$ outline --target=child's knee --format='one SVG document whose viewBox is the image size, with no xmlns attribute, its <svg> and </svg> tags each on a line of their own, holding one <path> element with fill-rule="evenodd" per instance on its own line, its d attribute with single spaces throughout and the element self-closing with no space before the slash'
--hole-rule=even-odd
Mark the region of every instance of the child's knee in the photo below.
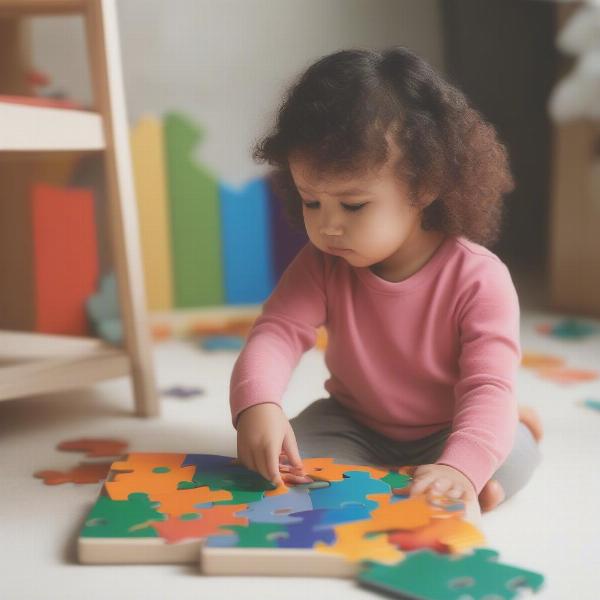
<svg viewBox="0 0 600 600">
<path fill-rule="evenodd" d="M 513 449 L 505 461 L 492 477 L 499 482 L 502 487 L 505 494 L 505 500 L 513 495 L 527 484 L 541 461 L 542 457 L 541 451 L 538 443 L 528 428 L 520 422 Z"/>
</svg>

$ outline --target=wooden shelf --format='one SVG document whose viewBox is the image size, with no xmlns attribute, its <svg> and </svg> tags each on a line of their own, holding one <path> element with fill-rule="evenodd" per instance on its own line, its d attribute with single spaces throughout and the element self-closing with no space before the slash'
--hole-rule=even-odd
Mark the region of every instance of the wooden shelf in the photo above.
<svg viewBox="0 0 600 600">
<path fill-rule="evenodd" d="M 129 358 L 125 351 L 93 338 L 86 338 L 0 331 L 0 400 L 85 387 L 102 380 L 131 374 L 131 367 Z"/>
<path fill-rule="evenodd" d="M 79 150 L 101 150 L 105 148 L 105 142 L 101 116 L 95 112 L 68 109 L 30 106 L 4 102 L 0 102 L 0 151 L 56 151 Z"/>
<path fill-rule="evenodd" d="M 85 0 L 0 0 L 0 17 L 5 17 L 39 15 L 52 15 L 81 13 L 85 7 Z"/>
</svg>

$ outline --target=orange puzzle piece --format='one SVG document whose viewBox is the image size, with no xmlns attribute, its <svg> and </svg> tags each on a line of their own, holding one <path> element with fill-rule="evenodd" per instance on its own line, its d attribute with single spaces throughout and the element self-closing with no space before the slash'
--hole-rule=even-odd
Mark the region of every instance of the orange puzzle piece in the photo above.
<svg viewBox="0 0 600 600">
<path fill-rule="evenodd" d="M 183 481 L 192 481 L 196 469 L 195 465 L 180 467 L 187 455 L 183 454 L 143 453 L 130 453 L 125 461 L 114 462 L 112 467 L 114 471 L 123 471 L 115 476 L 114 480 L 105 482 L 105 488 L 111 499 L 116 500 L 124 500 L 128 499 L 129 494 L 142 491 L 152 497 L 157 494 L 167 494 L 177 492 L 179 483 Z"/>
<path fill-rule="evenodd" d="M 173 543 L 188 538 L 204 538 L 210 535 L 219 534 L 227 535 L 230 531 L 219 529 L 225 525 L 235 525 L 248 526 L 248 518 L 234 516 L 237 512 L 248 509 L 248 504 L 238 504 L 236 505 L 216 505 L 207 510 L 196 509 L 200 516 L 196 519 L 186 520 L 175 517 L 171 517 L 164 521 L 159 521 L 150 523 L 157 531 L 161 537 L 166 539 L 167 543 Z"/>
<path fill-rule="evenodd" d="M 345 465 L 335 463 L 333 458 L 307 458 L 302 460 L 305 474 L 312 478 L 330 481 L 342 481 L 345 473 L 352 471 L 359 471 L 368 472 L 373 479 L 380 479 L 388 475 L 388 471 L 369 466 L 361 465 Z"/>
<path fill-rule="evenodd" d="M 85 463 L 83 462 L 66 472 L 51 470 L 45 470 L 34 473 L 35 477 L 43 479 L 46 485 L 56 485 L 70 482 L 78 484 L 97 483 L 105 479 L 110 471 L 111 463 Z"/>
<path fill-rule="evenodd" d="M 128 442 L 116 439 L 100 438 L 81 438 L 79 439 L 64 441 L 58 444 L 57 449 L 65 451 L 85 452 L 88 458 L 115 456 L 123 454 L 128 446 Z"/>
</svg>

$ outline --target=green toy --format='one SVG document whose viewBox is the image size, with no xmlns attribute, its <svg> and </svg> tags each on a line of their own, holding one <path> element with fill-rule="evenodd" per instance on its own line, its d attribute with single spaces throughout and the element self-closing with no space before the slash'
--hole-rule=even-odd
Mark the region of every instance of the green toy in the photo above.
<svg viewBox="0 0 600 600">
<path fill-rule="evenodd" d="M 509 600 L 516 597 L 519 588 L 528 587 L 536 591 L 543 585 L 544 577 L 540 574 L 496 562 L 499 553 L 491 549 L 479 548 L 471 554 L 455 557 L 426 550 L 410 552 L 403 561 L 391 566 L 368 561 L 366 570 L 359 575 L 359 582 L 369 587 L 384 591 L 401 598 L 413 600 Z"/>
</svg>

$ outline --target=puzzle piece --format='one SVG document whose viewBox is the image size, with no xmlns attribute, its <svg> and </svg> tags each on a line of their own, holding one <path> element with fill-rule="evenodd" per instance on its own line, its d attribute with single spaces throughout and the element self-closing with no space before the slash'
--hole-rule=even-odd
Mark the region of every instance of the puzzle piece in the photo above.
<svg viewBox="0 0 600 600">
<path fill-rule="evenodd" d="M 58 444 L 57 449 L 64 451 L 85 452 L 87 458 L 118 456 L 123 454 L 128 447 L 128 443 L 122 440 L 106 438 L 79 438 L 79 439 L 63 441 Z"/>
<path fill-rule="evenodd" d="M 190 481 L 184 481 L 179 484 L 178 489 L 206 486 L 215 490 L 228 490 L 232 496 L 231 500 L 220 502 L 225 502 L 233 504 L 250 504 L 261 500 L 267 490 L 276 490 L 276 487 L 257 473 L 235 462 L 231 462 L 204 469 L 195 467 L 188 467 L 194 469 L 194 473 Z M 282 490 L 288 490 L 283 485 Z M 192 460 L 188 455 L 187 461 Z"/>
<path fill-rule="evenodd" d="M 389 541 L 405 551 L 427 548 L 444 553 L 459 553 L 485 543 L 485 538 L 481 531 L 470 523 L 462 520 L 458 515 L 454 515 L 449 518 L 433 518 L 428 525 L 414 530 L 397 530 L 389 533 Z"/>
<path fill-rule="evenodd" d="M 563 367 L 565 364 L 565 360 L 559 357 L 539 353 L 525 352 L 522 358 L 521 365 L 525 368 L 530 368 L 534 369 L 552 367 L 552 368 Z"/>
<path fill-rule="evenodd" d="M 200 342 L 200 347 L 207 351 L 238 351 L 242 349 L 245 343 L 245 339 L 239 336 L 219 335 L 215 335 L 202 338 Z"/>
<path fill-rule="evenodd" d="M 266 496 L 250 505 L 247 510 L 239 513 L 239 516 L 248 518 L 250 522 L 259 523 L 273 523 L 283 525 L 302 522 L 300 518 L 291 514 L 303 511 L 310 511 L 313 507 L 309 493 L 307 489 L 290 488 L 287 494 L 272 496 Z"/>
<path fill-rule="evenodd" d="M 202 395 L 206 392 L 201 388 L 190 386 L 174 386 L 161 391 L 162 395 L 175 398 L 182 399 L 186 399 Z"/>
<path fill-rule="evenodd" d="M 597 330 L 593 325 L 574 319 L 565 319 L 553 325 L 547 324 L 539 324 L 536 328 L 538 332 L 551 335 L 563 339 L 580 339 L 594 334 Z"/>
<path fill-rule="evenodd" d="M 574 383 L 597 380 L 600 376 L 597 370 L 577 369 L 563 367 L 554 368 L 550 367 L 546 367 L 538 370 L 537 373 L 542 377 L 553 381 L 562 384 Z"/>
<path fill-rule="evenodd" d="M 286 536 L 286 530 L 284 526 L 270 523 L 251 523 L 246 527 L 238 525 L 222 527 L 222 529 L 233 531 L 235 535 L 235 542 L 231 545 L 239 548 L 274 548 L 278 546 L 278 539 Z M 205 544 L 209 547 L 223 547 L 223 541 L 229 545 L 230 540 L 223 540 L 223 536 L 217 536 L 216 539 L 209 537 Z"/>
<path fill-rule="evenodd" d="M 74 483 L 78 484 L 97 483 L 107 478 L 112 462 L 98 463 L 87 463 L 83 462 L 66 472 L 50 470 L 45 470 L 34 473 L 35 477 L 43 479 L 46 485 L 56 485 L 66 483 Z"/>
<path fill-rule="evenodd" d="M 163 538 L 169 543 L 173 543 L 190 538 L 204 538 L 218 533 L 224 535 L 223 525 L 242 527 L 248 525 L 248 518 L 236 516 L 237 512 L 247 507 L 243 505 L 216 505 L 209 508 L 177 517 L 171 517 L 163 521 L 152 524 L 159 534 Z"/>
<path fill-rule="evenodd" d="M 329 544 L 333 543 L 335 539 L 335 533 L 333 529 L 329 528 L 319 527 L 322 523 L 323 513 L 329 512 L 325 509 L 320 510 L 310 510 L 292 513 L 297 522 L 286 527 L 286 535 L 277 538 L 277 543 L 279 547 L 286 548 L 311 548 L 318 542 Z"/>
<path fill-rule="evenodd" d="M 363 505 L 369 510 L 377 508 L 377 503 L 367 499 L 367 494 L 390 494 L 390 486 L 379 479 L 371 479 L 370 472 L 360 471 L 350 471 L 345 473 L 344 479 L 332 481 L 330 487 L 311 490 L 312 507 L 316 509 L 323 508 L 339 508 L 354 503 Z"/>
<path fill-rule="evenodd" d="M 148 498 L 147 494 L 132 494 L 127 500 L 113 500 L 106 496 L 100 496 L 87 518 L 81 534 L 82 537 L 108 538 L 137 537 L 158 537 L 158 533 L 152 526 L 166 517 L 156 510 L 157 503 L 152 503 Z"/>
<path fill-rule="evenodd" d="M 344 473 L 351 471 L 355 472 L 359 471 L 369 473 L 370 477 L 374 479 L 380 479 L 387 475 L 390 471 L 369 466 L 359 465 L 348 465 L 335 463 L 333 458 L 306 458 L 302 461 L 305 474 L 314 479 L 319 479 L 329 481 L 340 481 L 344 479 Z"/>
<path fill-rule="evenodd" d="M 149 494 L 150 499 L 160 503 L 160 512 L 171 517 L 176 517 L 186 514 L 197 512 L 200 505 L 207 505 L 211 506 L 215 503 L 229 502 L 232 498 L 232 494 L 226 490 L 212 490 L 207 487 L 201 487 L 184 490 L 177 490 L 173 492 L 162 493 L 154 491 Z"/>
<path fill-rule="evenodd" d="M 482 600 L 488 599 L 509 600 L 516 597 L 519 588 L 527 587 L 536 591 L 542 586 L 544 579 L 540 574 L 495 562 L 499 553 L 489 549 L 478 549 L 471 555 L 456 557 L 438 554 L 425 550 L 409 553 L 401 563 L 394 565 L 377 564 L 370 562 L 358 578 L 360 583 L 375 589 L 387 592 L 402 598 L 410 598 L 416 600 Z"/>
<path fill-rule="evenodd" d="M 186 454 L 142 453 L 130 453 L 124 461 L 118 461 L 112 464 L 113 471 L 123 471 L 115 475 L 114 481 L 106 481 L 105 487 L 109 496 L 114 500 L 126 500 L 131 493 L 143 491 L 150 495 L 171 493 L 177 491 L 179 483 L 183 481 L 191 481 L 195 471 L 195 466 L 180 466 L 186 458 Z"/>
</svg>

